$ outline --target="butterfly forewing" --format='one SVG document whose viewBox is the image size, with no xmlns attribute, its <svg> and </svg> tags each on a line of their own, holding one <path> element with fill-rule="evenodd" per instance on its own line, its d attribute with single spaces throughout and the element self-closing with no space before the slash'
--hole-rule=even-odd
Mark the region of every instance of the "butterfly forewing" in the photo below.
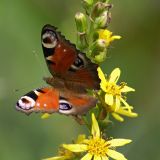
<svg viewBox="0 0 160 160">
<path fill-rule="evenodd" d="M 91 60 L 87 58 L 85 54 L 76 49 L 75 45 L 70 43 L 68 40 L 66 40 L 64 36 L 62 36 L 60 32 L 57 32 L 55 27 L 50 25 L 45 25 L 42 30 L 42 36 L 41 34 L 42 40 L 42 46 L 47 65 L 52 75 L 55 76 L 55 75 L 60 77 L 66 81 L 78 83 L 81 83 L 81 87 L 92 89 L 99 89 L 99 84 L 100 80 L 97 73 L 97 68 L 98 66 L 90 61 Z"/>
</svg>

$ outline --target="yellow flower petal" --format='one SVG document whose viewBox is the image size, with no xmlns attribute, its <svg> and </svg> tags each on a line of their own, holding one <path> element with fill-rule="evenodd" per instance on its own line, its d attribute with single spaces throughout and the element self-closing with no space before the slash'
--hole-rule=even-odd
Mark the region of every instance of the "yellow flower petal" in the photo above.
<svg viewBox="0 0 160 160">
<path fill-rule="evenodd" d="M 105 29 L 101 29 L 98 31 L 99 35 L 99 39 L 103 39 L 107 41 L 110 41 L 110 37 L 112 36 L 112 32 L 106 29 L 104 30 Z"/>
<path fill-rule="evenodd" d="M 134 118 L 132 117 L 137 117 L 139 115 L 136 113 L 125 110 L 121 107 L 120 106 L 119 110 L 116 111 L 117 113 L 125 116 L 131 117 Z"/>
<path fill-rule="evenodd" d="M 121 97 L 120 98 L 121 102 L 126 106 L 129 108 L 130 108 L 129 104 Z"/>
<path fill-rule="evenodd" d="M 101 160 L 101 156 L 99 156 L 95 155 L 93 160 Z"/>
<path fill-rule="evenodd" d="M 83 142 L 85 144 L 89 144 L 90 140 L 88 139 L 84 139 Z"/>
<path fill-rule="evenodd" d="M 46 119 L 50 117 L 51 115 L 47 113 L 44 113 L 41 117 L 41 119 Z"/>
<path fill-rule="evenodd" d="M 100 88 L 105 92 L 107 91 L 106 87 L 107 83 L 103 83 L 101 80 L 100 84 Z"/>
<path fill-rule="evenodd" d="M 123 38 L 121 36 L 115 35 L 116 36 L 112 36 L 110 41 L 112 42 L 113 41 L 117 39 L 117 40 Z"/>
<path fill-rule="evenodd" d="M 115 112 L 116 111 L 119 109 L 120 105 L 120 101 L 119 96 L 116 96 L 116 101 L 115 106 L 116 104 L 115 108 Z"/>
<path fill-rule="evenodd" d="M 100 67 L 97 68 L 99 79 L 100 77 L 101 81 L 104 81 L 105 83 L 106 79 L 105 76 L 103 72 Z"/>
<path fill-rule="evenodd" d="M 91 160 L 92 159 L 92 155 L 89 153 L 88 153 L 82 158 L 80 159 L 83 160 Z"/>
<path fill-rule="evenodd" d="M 116 113 L 113 112 L 112 115 L 115 119 L 121 122 L 125 121 L 124 120 L 121 116 Z"/>
<path fill-rule="evenodd" d="M 108 149 L 107 151 L 107 155 L 116 160 L 127 160 L 124 156 L 124 155 L 114 150 Z"/>
<path fill-rule="evenodd" d="M 73 152 L 82 152 L 87 151 L 87 145 L 83 144 L 63 144 L 63 146 L 64 148 L 69 150 Z"/>
<path fill-rule="evenodd" d="M 57 157 L 46 158 L 42 160 L 65 160 L 67 158 L 64 156 L 55 156 Z"/>
<path fill-rule="evenodd" d="M 101 156 L 102 160 L 109 160 L 107 156 L 102 156 L 102 158 Z"/>
<path fill-rule="evenodd" d="M 119 79 L 120 75 L 121 72 L 119 68 L 115 68 L 112 72 L 110 76 L 109 81 L 111 83 L 117 83 L 118 79 Z"/>
<path fill-rule="evenodd" d="M 76 142 L 76 143 L 80 144 L 81 143 L 85 140 L 86 136 L 84 134 L 80 134 L 77 139 Z"/>
<path fill-rule="evenodd" d="M 93 136 L 94 137 L 98 137 L 99 139 L 100 135 L 100 131 L 99 126 L 94 114 L 92 112 L 92 127 L 91 132 Z"/>
<path fill-rule="evenodd" d="M 106 80 L 105 76 L 100 67 L 98 67 L 97 72 L 98 70 L 98 75 L 101 80 L 101 81 L 100 85 L 102 90 L 105 92 L 106 92 Z"/>
<path fill-rule="evenodd" d="M 136 90 L 132 88 L 127 86 L 124 86 L 121 90 L 121 92 L 129 92 L 134 91 Z"/>
<path fill-rule="evenodd" d="M 111 146 L 112 147 L 116 147 L 125 145 L 133 141 L 129 139 L 111 139 L 113 140 L 108 140 L 110 141 L 106 142 L 110 144 L 109 148 Z"/>
<path fill-rule="evenodd" d="M 105 100 L 106 104 L 107 104 L 112 106 L 113 104 L 113 95 L 111 94 L 107 94 L 106 92 L 105 96 Z"/>
</svg>

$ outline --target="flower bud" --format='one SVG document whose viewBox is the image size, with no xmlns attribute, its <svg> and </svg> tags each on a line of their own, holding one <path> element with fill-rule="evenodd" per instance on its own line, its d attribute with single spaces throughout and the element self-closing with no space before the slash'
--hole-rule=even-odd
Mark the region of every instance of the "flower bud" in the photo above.
<svg viewBox="0 0 160 160">
<path fill-rule="evenodd" d="M 89 14 L 91 7 L 93 4 L 94 0 L 82 0 L 82 5 L 84 9 L 85 9 L 87 14 Z"/>
<path fill-rule="evenodd" d="M 94 56 L 99 55 L 100 52 L 104 52 L 106 49 L 106 45 L 104 40 L 103 39 L 99 39 L 95 41 L 91 46 L 89 51 L 87 55 L 89 57 L 96 57 Z"/>
<path fill-rule="evenodd" d="M 77 14 L 76 12 L 75 19 L 77 30 L 77 47 L 81 50 L 86 49 L 84 48 L 88 47 L 87 36 L 86 32 L 87 30 L 87 23 L 86 16 L 82 13 L 78 12 Z"/>
<path fill-rule="evenodd" d="M 92 19 L 95 19 L 97 16 L 97 18 L 105 11 L 109 11 L 109 9 L 113 6 L 111 4 L 99 2 L 97 3 L 96 3 L 94 7 L 91 15 Z"/>
<path fill-rule="evenodd" d="M 105 42 L 103 39 L 99 39 L 95 41 L 91 47 L 92 52 L 96 52 L 94 53 L 104 51 L 106 47 Z"/>
<path fill-rule="evenodd" d="M 82 3 L 89 7 L 93 5 L 94 0 L 82 0 Z"/>
<path fill-rule="evenodd" d="M 77 31 L 81 33 L 85 33 L 87 29 L 87 24 L 86 17 L 83 13 L 79 12 L 77 14 L 76 12 L 75 19 L 77 30 Z"/>
<path fill-rule="evenodd" d="M 77 47 L 81 50 L 83 50 L 88 47 L 88 42 L 87 35 L 85 34 L 80 34 L 78 31 L 77 35 L 78 33 L 77 38 Z"/>
<path fill-rule="evenodd" d="M 109 23 L 111 19 L 111 15 L 110 12 L 106 11 L 102 13 L 102 15 L 95 19 L 94 29 L 95 27 L 95 29 L 102 28 L 106 28 Z"/>
<path fill-rule="evenodd" d="M 104 60 L 105 62 L 105 60 L 107 56 L 106 57 L 107 53 L 106 50 L 102 52 L 99 52 L 99 54 L 95 56 L 93 60 L 94 60 L 95 63 L 99 64 L 103 62 Z"/>
</svg>

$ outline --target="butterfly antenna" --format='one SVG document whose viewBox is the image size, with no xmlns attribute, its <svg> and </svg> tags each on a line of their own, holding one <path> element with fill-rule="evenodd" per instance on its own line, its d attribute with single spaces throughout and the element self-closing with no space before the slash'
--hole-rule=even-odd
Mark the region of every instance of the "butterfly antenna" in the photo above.
<svg viewBox="0 0 160 160">
<path fill-rule="evenodd" d="M 43 76 L 47 77 L 46 72 L 43 65 L 42 64 L 42 63 L 39 56 L 35 50 L 32 51 L 32 52 L 34 55 L 37 62 L 39 66 L 40 70 L 42 70 L 43 74 L 42 78 L 43 77 L 45 77 Z"/>
<path fill-rule="evenodd" d="M 36 81 L 33 83 L 31 83 L 25 86 L 23 86 L 19 88 L 15 88 L 11 91 L 14 93 L 21 92 L 19 91 L 27 90 L 35 88 L 37 88 L 37 84 L 39 84 L 44 81 L 40 80 L 38 81 L 36 83 Z"/>
</svg>

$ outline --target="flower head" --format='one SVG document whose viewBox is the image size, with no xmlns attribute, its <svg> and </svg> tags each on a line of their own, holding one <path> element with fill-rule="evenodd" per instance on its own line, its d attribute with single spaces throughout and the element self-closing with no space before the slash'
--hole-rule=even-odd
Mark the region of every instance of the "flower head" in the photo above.
<svg viewBox="0 0 160 160">
<path fill-rule="evenodd" d="M 105 103 L 110 106 L 113 106 L 114 104 L 115 110 L 118 110 L 122 102 L 127 108 L 129 106 L 124 97 L 123 94 L 132 91 L 136 91 L 132 88 L 127 86 L 125 82 L 120 83 L 120 85 L 117 85 L 118 80 L 120 76 L 120 72 L 121 72 L 119 68 L 114 69 L 110 75 L 110 76 L 106 78 L 100 67 L 98 67 L 98 73 L 99 77 L 101 80 L 100 86 L 102 90 L 105 94 Z"/>
<path fill-rule="evenodd" d="M 58 156 L 48 158 L 42 159 L 45 160 L 70 160 L 74 158 L 79 154 L 75 153 L 74 153 L 69 150 L 62 147 L 62 144 L 59 148 L 58 152 Z M 78 143 L 78 144 L 82 143 L 85 138 L 85 135 L 82 134 L 78 136 L 78 137 L 74 142 L 74 143 Z"/>
<path fill-rule="evenodd" d="M 98 123 L 93 113 L 92 116 L 92 127 L 91 132 L 92 136 L 87 139 L 84 139 L 82 143 L 80 144 L 63 144 L 63 146 L 64 148 L 69 150 L 72 152 L 76 153 L 83 152 L 87 152 L 87 154 L 80 160 L 92 160 L 90 159 L 94 158 L 94 160 L 108 160 L 109 156 L 110 157 L 117 160 L 126 160 L 126 158 L 120 153 L 114 150 L 116 146 L 117 147 L 122 146 L 131 142 L 131 140 L 127 139 L 114 139 L 106 140 L 102 138 L 99 127 Z"/>
<path fill-rule="evenodd" d="M 65 149 L 61 146 L 60 148 L 59 146 L 58 156 L 48 158 L 42 159 L 45 160 L 69 160 L 75 157 L 75 154 L 74 156 L 73 152 L 70 151 Z"/>
<path fill-rule="evenodd" d="M 122 37 L 118 35 L 114 35 L 113 37 L 113 33 L 110 31 L 106 29 L 101 29 L 98 31 L 99 37 L 99 39 L 101 39 L 105 40 L 107 48 L 110 44 L 110 43 L 117 39 L 117 40 L 121 38 Z"/>
</svg>

